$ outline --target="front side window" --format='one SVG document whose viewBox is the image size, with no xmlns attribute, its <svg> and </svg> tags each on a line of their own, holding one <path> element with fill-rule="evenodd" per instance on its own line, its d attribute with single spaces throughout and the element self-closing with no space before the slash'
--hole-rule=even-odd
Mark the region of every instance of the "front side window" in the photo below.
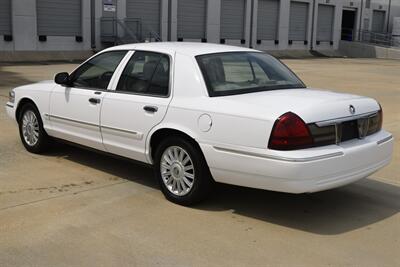
<svg viewBox="0 0 400 267">
<path fill-rule="evenodd" d="M 112 51 L 103 53 L 95 57 L 88 61 L 78 68 L 75 72 L 71 74 L 71 86 L 76 87 L 88 88 L 97 89 L 107 89 L 108 85 L 115 70 L 127 52 L 128 51 Z"/>
<path fill-rule="evenodd" d="M 296 88 L 304 88 L 305 86 L 287 67 L 278 60 L 268 54 L 256 52 L 228 52 L 224 53 L 202 55 L 196 57 L 206 83 L 210 96 L 220 96 L 247 93 L 270 90 Z"/>
<path fill-rule="evenodd" d="M 127 64 L 121 76 L 116 90 L 126 92 L 149 95 L 168 96 L 169 86 L 169 57 L 165 55 L 157 53 L 139 51 L 135 53 Z"/>
</svg>

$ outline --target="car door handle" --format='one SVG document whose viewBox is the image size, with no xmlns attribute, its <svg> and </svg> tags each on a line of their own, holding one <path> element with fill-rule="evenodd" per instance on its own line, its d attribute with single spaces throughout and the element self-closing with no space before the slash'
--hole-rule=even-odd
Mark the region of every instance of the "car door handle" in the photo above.
<svg viewBox="0 0 400 267">
<path fill-rule="evenodd" d="M 98 98 L 89 98 L 89 100 L 88 101 L 93 104 L 99 104 L 100 103 L 100 99 Z"/>
<path fill-rule="evenodd" d="M 154 106 L 144 106 L 143 108 L 146 112 L 153 113 L 157 112 L 158 111 L 158 107 Z"/>
</svg>

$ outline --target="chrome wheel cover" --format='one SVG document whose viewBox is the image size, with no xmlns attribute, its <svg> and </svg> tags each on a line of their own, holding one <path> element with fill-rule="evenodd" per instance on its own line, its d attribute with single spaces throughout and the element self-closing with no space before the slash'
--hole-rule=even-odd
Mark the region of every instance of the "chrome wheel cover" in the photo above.
<svg viewBox="0 0 400 267">
<path fill-rule="evenodd" d="M 169 191 L 173 194 L 177 196 L 183 196 L 189 193 L 193 186 L 195 178 L 195 173 L 194 166 L 192 160 L 187 152 L 183 148 L 176 146 L 171 146 L 166 149 L 162 155 L 160 163 L 160 170 L 162 179 L 164 184 Z"/>
<path fill-rule="evenodd" d="M 29 146 L 33 146 L 36 145 L 39 139 L 39 123 L 37 118 L 34 112 L 30 110 L 28 110 L 23 114 L 22 121 L 22 131 L 23 137 L 25 141 Z"/>
</svg>

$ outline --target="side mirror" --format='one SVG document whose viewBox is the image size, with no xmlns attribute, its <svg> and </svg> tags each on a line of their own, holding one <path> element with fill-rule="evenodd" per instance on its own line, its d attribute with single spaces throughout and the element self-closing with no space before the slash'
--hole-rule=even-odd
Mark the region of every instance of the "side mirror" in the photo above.
<svg viewBox="0 0 400 267">
<path fill-rule="evenodd" d="M 54 80 L 56 84 L 64 85 L 68 85 L 69 83 L 69 77 L 70 77 L 68 73 L 66 72 L 62 72 L 57 74 L 56 73 Z"/>
</svg>

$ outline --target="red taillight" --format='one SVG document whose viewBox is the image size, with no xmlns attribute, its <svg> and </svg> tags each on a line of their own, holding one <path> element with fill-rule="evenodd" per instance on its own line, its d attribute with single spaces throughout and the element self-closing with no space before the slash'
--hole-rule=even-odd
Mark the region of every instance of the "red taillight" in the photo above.
<svg viewBox="0 0 400 267">
<path fill-rule="evenodd" d="M 291 112 L 288 112 L 279 117 L 275 122 L 272 130 L 269 142 L 268 148 L 278 150 L 290 150 L 306 148 L 312 146 L 313 140 L 308 127 L 302 119 L 297 115 Z"/>
<path fill-rule="evenodd" d="M 378 112 L 379 119 L 378 126 L 379 124 L 378 132 L 381 128 L 382 130 L 383 118 L 383 110 L 381 106 L 380 105 L 380 110 Z"/>
</svg>

